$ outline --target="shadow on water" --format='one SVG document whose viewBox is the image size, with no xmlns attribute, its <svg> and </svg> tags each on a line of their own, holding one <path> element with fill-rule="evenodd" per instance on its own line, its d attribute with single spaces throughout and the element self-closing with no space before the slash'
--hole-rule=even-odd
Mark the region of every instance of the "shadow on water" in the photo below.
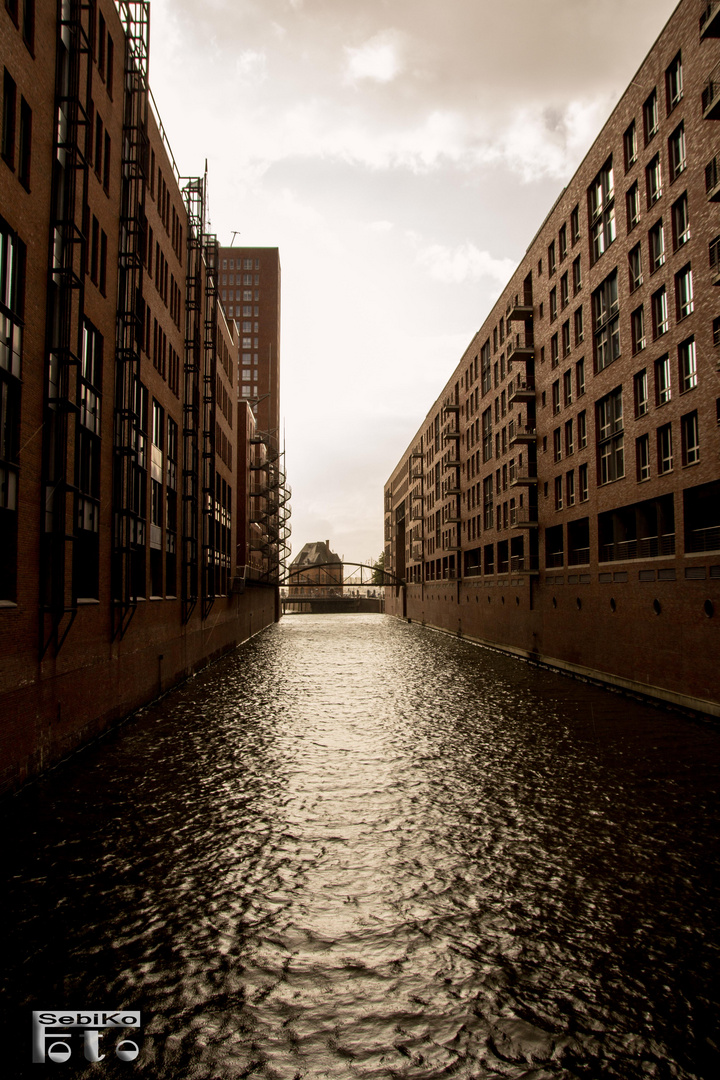
<svg viewBox="0 0 720 1080">
<path fill-rule="evenodd" d="M 141 1009 L 142 1053 L 132 1065 L 115 1059 L 111 1035 L 104 1037 L 105 1060 L 83 1064 L 79 1040 L 70 1063 L 43 1066 L 57 1076 L 141 1076 L 160 1080 L 414 1078 L 716 1078 L 720 1073 L 717 1039 L 720 896 L 718 813 L 720 733 L 708 727 L 389 617 L 331 615 L 288 618 L 41 780 L 2 808 L 7 873 L 3 1005 L 13 1077 L 42 1075 L 30 1058 L 31 1009 Z"/>
</svg>

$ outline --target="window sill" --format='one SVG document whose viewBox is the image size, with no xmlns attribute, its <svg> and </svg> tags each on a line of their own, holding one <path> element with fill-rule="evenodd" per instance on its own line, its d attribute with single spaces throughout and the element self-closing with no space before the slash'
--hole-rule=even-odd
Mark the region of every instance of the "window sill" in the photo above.
<svg viewBox="0 0 720 1080">
<path fill-rule="evenodd" d="M 80 597 L 76 599 L 76 606 L 99 606 L 100 602 L 97 598 L 84 597 Z"/>
<path fill-rule="evenodd" d="M 7 600 L 0 600 L 0 609 L 16 609 L 19 605 L 15 602 Z"/>
</svg>

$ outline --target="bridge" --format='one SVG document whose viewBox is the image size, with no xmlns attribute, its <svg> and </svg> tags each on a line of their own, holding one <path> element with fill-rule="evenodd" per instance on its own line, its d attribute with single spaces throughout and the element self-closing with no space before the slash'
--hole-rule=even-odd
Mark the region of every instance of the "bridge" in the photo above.
<svg viewBox="0 0 720 1080">
<path fill-rule="evenodd" d="M 404 587 L 405 581 L 385 570 L 369 564 L 347 561 L 321 563 L 287 568 L 285 575 L 280 579 L 281 599 L 283 612 L 321 613 L 384 610 L 384 587 Z M 368 590 L 377 590 L 378 596 L 368 596 Z"/>
</svg>

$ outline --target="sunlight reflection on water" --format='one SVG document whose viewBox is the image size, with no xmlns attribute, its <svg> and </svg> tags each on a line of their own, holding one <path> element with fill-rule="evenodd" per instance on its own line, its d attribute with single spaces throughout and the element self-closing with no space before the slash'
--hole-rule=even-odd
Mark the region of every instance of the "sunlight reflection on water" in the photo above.
<svg viewBox="0 0 720 1080">
<path fill-rule="evenodd" d="M 711 729 L 453 639 L 381 616 L 290 616 L 27 791 L 3 810 L 12 830 L 8 1001 L 12 1007 L 86 1007 L 91 1001 L 142 1009 L 147 1022 L 135 1074 L 155 1078 L 370 1078 L 717 1077 L 720 1062 L 713 1035 L 718 1007 L 718 778 L 720 735 Z M 123 1066 L 108 1058 L 103 1075 L 123 1076 Z"/>
</svg>

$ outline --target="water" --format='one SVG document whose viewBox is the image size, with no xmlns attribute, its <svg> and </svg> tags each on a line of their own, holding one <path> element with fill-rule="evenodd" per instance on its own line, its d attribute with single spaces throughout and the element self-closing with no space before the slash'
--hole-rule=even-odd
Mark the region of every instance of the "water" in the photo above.
<svg viewBox="0 0 720 1080">
<path fill-rule="evenodd" d="M 144 1045 L 134 1065 L 116 1061 L 109 1036 L 101 1064 L 46 1065 L 60 1076 L 139 1076 L 160 1080 L 436 1078 L 718 1078 L 720 909 L 718 794 L 720 732 L 415 626 L 376 615 L 290 616 L 4 806 L 1 825 L 9 845 L 4 957 L 4 1058 L 14 1055 L 13 1077 L 43 1075 L 30 1061 L 30 1010 L 134 1007 L 143 1011 Z"/>
</svg>

